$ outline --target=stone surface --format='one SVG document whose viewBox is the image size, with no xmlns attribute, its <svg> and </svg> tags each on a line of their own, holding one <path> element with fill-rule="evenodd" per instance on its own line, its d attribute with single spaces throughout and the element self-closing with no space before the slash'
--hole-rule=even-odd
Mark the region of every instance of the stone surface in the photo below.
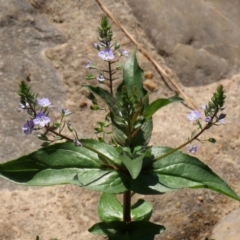
<svg viewBox="0 0 240 240">
<path fill-rule="evenodd" d="M 141 25 L 155 46 L 158 53 L 164 57 L 167 63 L 177 74 L 183 84 L 187 86 L 202 85 L 208 84 L 238 72 L 240 67 L 240 46 L 239 39 L 240 35 L 239 26 L 240 16 L 239 14 L 240 2 L 236 0 L 225 2 L 217 0 L 201 0 L 197 1 L 187 0 L 183 1 L 173 0 L 160 0 L 144 1 L 144 7 L 140 4 L 138 0 L 128 0 L 129 5 L 131 6 Z"/>
<path fill-rule="evenodd" d="M 240 227 L 239 229 L 240 223 L 240 209 L 238 209 L 233 211 L 226 216 L 217 223 L 213 230 L 211 238 L 218 240 L 239 240 L 240 238 Z"/>
<path fill-rule="evenodd" d="M 93 130 L 94 123 L 102 119 L 101 113 L 92 113 L 89 109 L 89 103 L 86 98 L 86 94 L 81 85 L 86 82 L 84 78 L 87 72 L 85 67 L 87 60 L 96 60 L 97 65 L 102 63 L 97 57 L 97 52 L 92 46 L 97 37 L 97 29 L 101 17 L 105 15 L 95 1 L 79 1 L 75 0 L 63 1 L 25 0 L 16 0 L 6 1 L 0 0 L 1 23 L 0 33 L 1 72 L 0 104 L 2 115 L 0 129 L 1 134 L 0 161 L 6 161 L 31 152 L 40 145 L 35 136 L 24 136 L 21 131 L 21 126 L 27 119 L 27 115 L 18 112 L 18 98 L 16 94 L 19 78 L 27 79 L 30 73 L 31 83 L 34 91 L 39 93 L 40 97 L 49 97 L 54 105 L 52 118 L 56 117 L 57 107 L 65 107 L 76 113 L 70 118 L 82 138 L 94 137 Z M 97 201 L 99 194 L 73 186 L 60 186 L 41 188 L 25 188 L 10 184 L 6 180 L 1 180 L 0 185 L 1 192 L 0 197 L 0 239 L 8 240 L 17 239 L 35 239 L 38 234 L 41 240 L 54 238 L 75 240 L 84 239 L 94 240 L 103 238 L 90 235 L 86 230 L 94 223 L 99 221 L 96 210 Z M 135 8 L 130 8 L 125 0 L 116 1 L 110 0 L 104 0 L 103 2 L 141 45 L 145 47 L 150 55 L 161 65 L 200 109 L 202 104 L 207 102 L 219 83 L 223 84 L 227 92 L 227 117 L 225 125 L 210 131 L 203 138 L 213 137 L 217 139 L 217 144 L 199 144 L 199 150 L 196 156 L 205 162 L 225 180 L 236 192 L 240 193 L 239 181 L 240 177 L 239 146 L 240 124 L 239 119 L 240 107 L 238 103 L 240 99 L 239 89 L 240 83 L 240 76 L 236 75 L 230 78 L 216 82 L 217 78 L 209 85 L 199 84 L 198 79 L 189 77 L 184 80 L 191 83 L 191 87 L 182 86 L 172 65 L 167 65 L 164 59 L 156 52 L 157 44 L 153 46 L 134 16 Z M 211 235 L 212 228 L 219 220 L 230 212 L 240 207 L 236 201 L 207 190 L 190 190 L 186 189 L 159 196 L 135 196 L 144 198 L 152 203 L 154 208 L 154 213 L 151 220 L 157 223 L 165 225 L 167 229 L 161 236 L 157 236 L 155 240 L 202 240 Z M 166 107 L 154 115 L 154 130 L 150 144 L 177 146 L 188 138 L 196 126 L 186 121 L 186 115 L 190 110 L 181 104 L 174 104 Z M 147 59 L 138 53 L 140 64 L 147 74 L 146 79 L 151 79 L 157 90 L 149 93 L 151 100 L 171 96 L 175 93 L 169 90 L 162 81 L 161 77 Z M 125 49 L 132 51 L 135 47 L 116 25 L 112 24 L 116 39 L 120 40 Z M 226 16 L 238 18 L 238 14 L 223 12 Z M 219 57 L 214 55 L 212 62 L 213 66 Z M 150 13 L 145 13 L 146 18 L 151 17 Z M 206 57 L 204 53 L 200 52 L 202 59 Z M 146 7 L 152 1 L 145 1 Z M 217 65 L 217 67 L 224 69 L 224 65 Z M 226 2 L 226 7 L 232 5 Z M 197 51 L 193 46 L 191 51 Z M 228 59 L 222 62 L 228 64 Z M 190 46 L 183 43 L 185 47 Z"/>
<path fill-rule="evenodd" d="M 29 151 L 39 145 L 35 139 L 25 138 L 22 133 L 21 127 L 27 120 L 26 115 L 18 111 L 19 99 L 17 95 L 18 87 L 20 80 L 30 81 L 33 88 L 37 89 L 39 95 L 43 97 L 51 95 L 51 99 L 56 105 L 60 105 L 65 102 L 64 89 L 64 85 L 59 74 L 55 69 L 47 58 L 45 58 L 43 52 L 45 48 L 55 46 L 66 42 L 66 37 L 29 4 L 25 1 L 9 0 L 10 1 L 0 0 L 0 66 L 1 88 L 0 93 L 1 129 L 1 142 L 0 161 L 9 159 L 9 157 L 14 158 L 18 157 L 20 153 Z"/>
</svg>

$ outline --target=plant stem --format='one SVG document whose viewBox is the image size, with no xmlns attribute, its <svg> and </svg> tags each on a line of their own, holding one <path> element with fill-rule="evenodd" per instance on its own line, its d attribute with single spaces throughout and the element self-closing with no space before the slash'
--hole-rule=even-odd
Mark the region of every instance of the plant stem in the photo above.
<svg viewBox="0 0 240 240">
<path fill-rule="evenodd" d="M 113 91 L 112 80 L 113 82 L 112 77 L 112 72 L 111 63 L 109 60 L 108 64 L 109 72 L 109 86 L 111 95 L 113 95 Z"/>
<path fill-rule="evenodd" d="M 131 190 L 129 190 L 123 193 L 123 221 L 127 223 L 130 223 L 131 221 Z"/>
<path fill-rule="evenodd" d="M 194 140 L 195 140 L 206 130 L 210 128 L 211 124 L 212 123 L 208 123 L 205 127 L 201 129 L 201 131 L 189 140 L 183 144 L 179 146 L 171 151 L 157 158 L 153 161 L 151 162 L 155 162 L 162 159 L 163 158 L 177 151 L 193 141 Z M 214 118 L 217 112 L 215 112 L 213 116 Z"/>
<path fill-rule="evenodd" d="M 206 127 L 202 129 L 199 133 L 189 140 L 183 144 L 179 146 L 171 151 L 166 153 L 167 154 L 164 154 L 157 158 L 153 161 L 151 162 L 155 162 L 162 159 L 163 158 L 171 154 L 172 154 L 185 146 L 190 143 L 194 140 L 198 138 L 197 137 L 201 135 L 206 129 Z"/>
<path fill-rule="evenodd" d="M 61 133 L 56 132 L 55 130 L 51 129 L 51 127 L 47 126 L 45 126 L 46 130 L 49 132 L 51 132 L 56 135 L 62 137 L 60 138 L 65 139 L 69 141 L 73 141 L 74 140 L 70 138 L 61 134 Z"/>
</svg>

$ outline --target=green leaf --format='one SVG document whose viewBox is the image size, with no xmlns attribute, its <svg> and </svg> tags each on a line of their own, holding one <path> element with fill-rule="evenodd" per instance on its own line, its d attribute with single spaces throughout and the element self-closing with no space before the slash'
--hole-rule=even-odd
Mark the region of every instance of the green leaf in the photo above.
<svg viewBox="0 0 240 240">
<path fill-rule="evenodd" d="M 84 78 L 87 80 L 92 80 L 96 78 L 94 75 L 90 74 L 89 74 Z"/>
<path fill-rule="evenodd" d="M 150 119 L 155 112 L 161 108 L 169 104 L 174 102 L 183 101 L 183 99 L 179 97 L 175 97 L 177 96 L 166 99 L 158 99 L 151 103 L 147 108 L 144 114 L 144 115 L 146 119 Z"/>
<path fill-rule="evenodd" d="M 121 221 L 123 218 L 123 208 L 119 201 L 117 199 L 116 195 L 114 194 L 103 193 L 100 198 L 98 205 L 98 214 L 100 219 L 104 222 Z"/>
<path fill-rule="evenodd" d="M 137 146 L 147 146 L 147 145 L 149 142 L 151 137 L 153 126 L 152 119 L 149 119 L 142 124 L 140 128 L 132 139 L 131 149 Z M 114 119 L 112 123 L 113 134 L 113 138 L 115 142 L 121 146 L 125 146 L 129 147 L 129 140 L 126 135 L 125 132 L 126 132 L 126 128 L 123 127 L 114 122 Z"/>
<path fill-rule="evenodd" d="M 112 193 L 118 193 L 126 191 L 127 181 L 127 177 L 119 171 L 114 171 L 114 166 L 110 165 L 106 165 L 105 160 L 109 158 L 113 162 L 117 163 L 117 153 L 112 146 L 102 143 L 97 144 L 95 140 L 81 140 L 88 148 L 103 147 L 98 149 L 97 153 L 84 147 L 76 147 L 73 142 L 60 143 L 43 148 L 28 155 L 24 156 L 12 161 L 0 164 L 0 176 L 14 182 L 29 186 L 45 186 L 65 184 L 73 184 L 93 190 Z"/>
<path fill-rule="evenodd" d="M 139 239 L 144 240 L 154 240 L 154 236 L 161 233 L 165 230 L 165 226 L 155 224 L 147 221 L 141 221 L 131 222 L 128 224 L 124 222 L 120 222 L 114 221 L 115 222 L 110 222 L 106 223 L 102 222 L 96 224 L 91 227 L 88 231 L 94 234 L 106 236 L 108 236 L 108 239 L 113 240 L 135 240 Z"/>
<path fill-rule="evenodd" d="M 100 169 L 80 169 L 79 172 L 76 177 L 80 186 L 94 191 L 98 191 L 108 193 L 121 193 L 127 190 L 125 186 L 127 182 L 127 177 L 122 173 L 121 172 L 107 169 L 108 170 Z"/>
<path fill-rule="evenodd" d="M 113 194 L 103 193 L 100 198 L 98 206 L 98 214 L 101 221 L 106 222 L 118 221 L 122 221 L 123 217 L 123 208 L 121 204 L 118 200 L 116 196 L 116 194 Z M 135 204 L 131 206 L 131 216 L 133 221 L 149 221 L 150 218 L 152 213 L 152 204 L 142 199 L 139 199 Z"/>
<path fill-rule="evenodd" d="M 133 142 L 133 146 L 147 146 L 148 142 L 149 143 L 152 133 L 153 126 L 152 119 L 149 119 L 143 123 L 140 129 L 136 135 L 134 137 Z"/>
<path fill-rule="evenodd" d="M 83 87 L 87 88 L 89 91 L 97 95 L 108 105 L 109 109 L 116 119 L 120 119 L 119 110 L 118 106 L 117 105 L 116 101 L 109 91 L 106 90 L 99 87 L 92 86 L 88 85 L 84 85 Z"/>
<path fill-rule="evenodd" d="M 43 134 L 39 134 L 38 137 L 38 139 L 45 141 L 49 141 L 48 140 L 47 136 Z"/>
<path fill-rule="evenodd" d="M 128 59 L 124 65 L 123 70 L 123 81 L 119 86 L 117 89 L 116 95 L 117 101 L 120 101 L 122 99 L 121 95 L 123 86 L 126 86 L 126 88 L 131 90 L 135 88 L 136 90 L 136 92 L 139 98 L 139 100 L 143 98 L 147 93 L 143 86 L 143 71 L 140 67 L 137 60 L 136 55 L 136 50 L 135 50 Z M 144 103 L 147 105 L 148 105 L 148 100 Z"/>
<path fill-rule="evenodd" d="M 0 165 L 0 176 L 7 178 L 10 180 L 27 185 L 51 185 L 58 184 L 75 183 L 74 176 L 78 173 L 79 169 L 77 168 L 82 168 L 86 167 L 91 168 L 97 168 L 101 166 L 102 162 L 98 159 L 97 155 L 88 150 L 84 148 L 75 147 L 73 143 L 68 142 L 66 143 L 56 144 L 39 150 L 28 155 L 24 156 L 12 161 L 4 163 Z"/>
<path fill-rule="evenodd" d="M 100 142 L 96 140 L 92 139 L 82 139 L 81 142 L 84 147 L 98 154 L 99 159 L 103 160 L 104 162 L 113 163 L 115 167 L 116 166 L 120 166 L 121 165 L 121 161 L 119 157 L 119 154 L 115 148 L 111 145 L 107 144 L 103 142 Z"/>
<path fill-rule="evenodd" d="M 142 172 L 136 179 L 132 179 L 132 178 L 128 180 L 130 188 L 132 191 L 140 194 L 149 195 L 163 194 L 167 192 L 170 192 L 175 190 L 177 189 L 171 188 L 170 188 L 162 184 L 161 183 L 158 178 L 158 177 L 155 173 L 151 172 Z"/>
<path fill-rule="evenodd" d="M 139 199 L 133 206 L 132 204 L 131 211 L 131 216 L 133 221 L 149 221 L 150 218 L 152 214 L 153 208 L 151 203 L 142 199 Z"/>
<path fill-rule="evenodd" d="M 122 106 L 126 107 L 126 103 L 130 102 L 131 107 L 134 109 L 135 115 L 129 116 L 128 120 L 124 115 L 126 124 L 122 124 L 121 119 L 117 120 L 112 117 L 113 137 L 114 142 L 122 146 L 127 146 L 133 148 L 137 146 L 147 145 L 150 140 L 151 135 L 153 127 L 152 124 L 152 119 L 144 120 L 143 113 L 146 109 L 149 104 L 149 99 L 146 91 L 143 86 L 143 71 L 140 67 L 137 61 L 136 54 L 136 50 L 132 54 L 124 65 L 123 72 L 123 80 L 117 89 L 116 94 L 116 100 L 119 105 L 120 110 Z M 134 129 L 133 130 L 129 124 L 136 124 L 137 119 L 140 119 L 142 116 L 143 121 L 138 122 L 139 126 Z M 129 133 L 130 127 L 131 129 Z M 132 103 L 135 102 L 135 104 Z"/>
<path fill-rule="evenodd" d="M 153 172 L 158 179 L 159 183 L 171 189 L 192 188 L 205 188 L 210 189 L 223 194 L 239 201 L 240 201 L 240 197 L 218 176 L 206 165 L 197 158 L 181 152 L 177 151 L 165 157 L 160 160 L 153 163 Z M 168 153 L 174 149 L 163 147 L 156 147 L 152 149 L 152 153 L 156 159 L 157 158 L 164 154 Z"/>
<path fill-rule="evenodd" d="M 179 189 L 186 188 L 205 188 L 210 189 L 223 194 L 232 198 L 236 200 L 240 201 L 240 197 L 218 176 L 206 165 L 196 158 L 187 154 L 178 151 L 173 153 L 171 153 L 174 149 L 166 147 L 152 147 L 151 150 L 152 157 L 146 157 L 143 161 L 143 169 L 139 175 L 136 179 L 128 179 L 129 188 L 133 191 L 140 194 L 162 194 Z M 155 159 L 161 159 L 156 161 L 152 165 L 148 163 Z M 162 158 L 161 156 L 166 156 Z"/>
<path fill-rule="evenodd" d="M 212 143 L 216 143 L 216 139 L 212 138 L 209 138 L 208 141 Z"/>
<path fill-rule="evenodd" d="M 133 159 L 129 158 L 124 152 L 120 155 L 121 157 L 121 159 L 124 164 L 128 170 L 133 179 L 137 178 L 137 177 L 139 174 L 142 168 L 143 156 L 138 157 Z"/>
<path fill-rule="evenodd" d="M 125 129 L 118 125 L 114 120 L 113 118 L 112 123 L 112 137 L 115 143 L 116 143 L 121 146 L 128 146 L 128 139 L 124 132 L 125 132 Z"/>
</svg>

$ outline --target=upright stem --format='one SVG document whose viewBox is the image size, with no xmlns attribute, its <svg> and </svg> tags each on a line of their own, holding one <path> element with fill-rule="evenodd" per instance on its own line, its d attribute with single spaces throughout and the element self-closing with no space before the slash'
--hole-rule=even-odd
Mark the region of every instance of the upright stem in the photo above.
<svg viewBox="0 0 240 240">
<path fill-rule="evenodd" d="M 111 95 L 113 95 L 113 91 L 112 80 L 112 72 L 111 63 L 109 60 L 108 64 L 109 72 L 109 86 Z"/>
<path fill-rule="evenodd" d="M 131 222 L 131 190 L 129 190 L 123 193 L 123 221 L 129 223 Z"/>
</svg>

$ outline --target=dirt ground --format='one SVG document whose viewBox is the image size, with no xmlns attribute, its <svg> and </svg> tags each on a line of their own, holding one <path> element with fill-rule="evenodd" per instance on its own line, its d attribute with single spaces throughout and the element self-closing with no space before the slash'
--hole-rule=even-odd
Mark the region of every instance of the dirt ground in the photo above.
<svg viewBox="0 0 240 240">
<path fill-rule="evenodd" d="M 93 192 L 73 186 L 53 186 L 55 187 L 37 188 L 20 187 L 16 189 L 7 188 L 1 189 L 0 202 L 0 240 L 35 240 L 37 235 L 43 240 L 56 239 L 60 240 L 99 239 L 103 238 L 91 235 L 87 230 L 90 226 L 99 221 L 96 209 L 99 193 Z M 97 37 L 97 30 L 101 17 L 106 15 L 95 1 L 67 1 L 65 6 L 59 1 L 27 0 L 45 18 L 66 36 L 67 40 L 64 44 L 43 51 L 45 57 L 55 68 L 64 83 L 67 96 L 65 106 L 75 112 L 71 119 L 81 137 L 94 137 L 93 131 L 94 123 L 104 117 L 98 113 L 92 113 L 89 109 L 89 102 L 86 98 L 86 92 L 81 85 L 86 82 L 84 78 L 87 72 L 85 68 L 87 60 L 97 59 L 97 52 L 92 46 Z M 215 138 L 219 141 L 215 146 L 208 144 L 202 144 L 199 148 L 198 157 L 205 162 L 224 179 L 225 179 L 236 192 L 240 194 L 239 178 L 240 162 L 238 157 L 239 153 L 238 149 L 240 142 L 239 138 L 240 130 L 239 116 L 240 108 L 237 103 L 239 96 L 240 75 L 236 75 L 229 79 L 225 79 L 209 85 L 187 88 L 182 86 L 172 70 L 165 65 L 164 60 L 155 50 L 154 46 L 150 43 L 140 24 L 133 15 L 130 8 L 124 0 L 117 1 L 107 0 L 103 3 L 111 10 L 121 23 L 148 52 L 169 74 L 190 98 L 200 110 L 201 105 L 207 102 L 219 83 L 223 84 L 227 92 L 227 112 L 229 112 L 225 126 L 221 126 L 216 130 L 206 134 L 206 138 L 210 136 Z M 160 196 L 139 196 L 152 202 L 155 210 L 151 221 L 164 225 L 167 229 L 160 238 L 158 235 L 155 239 L 170 240 L 203 240 L 211 235 L 212 228 L 221 218 L 233 210 L 239 208 L 239 203 L 210 191 L 204 190 L 184 190 Z M 188 138 L 194 126 L 186 121 L 186 115 L 190 109 L 181 104 L 175 104 L 157 113 L 154 117 L 154 129 L 151 144 L 156 145 L 162 145 L 177 146 Z M 168 89 L 151 63 L 142 54 L 138 53 L 139 62 L 144 71 L 151 73 L 153 77 L 150 81 L 154 86 L 153 91 L 149 91 L 151 100 L 163 97 L 169 97 L 175 95 L 174 91 Z M 124 33 L 113 23 L 112 25 L 115 36 L 122 44 L 123 48 L 132 51 L 136 48 Z M 33 77 L 33 81 L 37 81 L 37 76 Z"/>
</svg>

